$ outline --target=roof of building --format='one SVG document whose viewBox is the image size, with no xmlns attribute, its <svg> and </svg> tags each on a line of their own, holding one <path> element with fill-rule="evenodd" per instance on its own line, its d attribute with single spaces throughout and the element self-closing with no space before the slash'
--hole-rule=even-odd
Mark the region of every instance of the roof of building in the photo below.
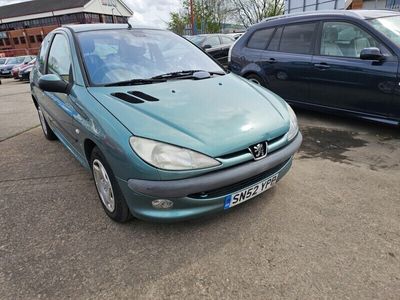
<svg viewBox="0 0 400 300">
<path fill-rule="evenodd" d="M 76 8 L 85 6 L 85 5 L 92 0 L 70 0 L 66 1 L 46 0 L 33 0 L 4 6 L 0 6 L 0 19 L 10 18 L 42 13 L 61 10 Z"/>
</svg>

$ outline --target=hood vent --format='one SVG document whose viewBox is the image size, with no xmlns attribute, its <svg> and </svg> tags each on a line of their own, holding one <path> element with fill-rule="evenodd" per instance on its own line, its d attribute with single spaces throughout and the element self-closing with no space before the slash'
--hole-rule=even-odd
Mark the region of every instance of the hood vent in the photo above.
<svg viewBox="0 0 400 300">
<path fill-rule="evenodd" d="M 139 98 L 144 99 L 142 100 L 153 102 L 158 101 L 160 100 L 156 98 L 144 93 L 137 91 L 130 91 L 132 92 L 127 92 L 130 94 Z"/>
<path fill-rule="evenodd" d="M 130 95 L 123 93 L 112 93 L 111 95 L 115 97 L 125 101 L 131 103 L 137 104 L 144 103 L 144 101 L 140 99 Z"/>
<path fill-rule="evenodd" d="M 130 103 L 137 104 L 143 103 L 146 102 L 155 102 L 160 100 L 150 95 L 137 91 L 130 91 L 127 93 L 123 93 L 119 92 L 110 94 L 115 97 Z"/>
</svg>

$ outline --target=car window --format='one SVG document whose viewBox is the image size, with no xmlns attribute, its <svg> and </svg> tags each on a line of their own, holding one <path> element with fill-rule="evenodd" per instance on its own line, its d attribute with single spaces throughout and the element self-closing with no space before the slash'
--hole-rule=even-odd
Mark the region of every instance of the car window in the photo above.
<svg viewBox="0 0 400 300">
<path fill-rule="evenodd" d="M 39 70 L 42 75 L 45 71 L 44 66 L 45 68 L 45 62 L 47 51 L 49 47 L 51 39 L 51 35 L 48 35 L 43 41 L 41 45 L 39 56 L 39 59 L 37 63 L 39 64 Z"/>
<path fill-rule="evenodd" d="M 234 41 L 234 39 L 232 39 L 229 37 L 224 36 L 220 36 L 222 44 L 232 44 Z"/>
<path fill-rule="evenodd" d="M 283 31 L 283 27 L 279 27 L 275 32 L 268 46 L 268 50 L 271 51 L 278 51 L 281 38 L 282 33 Z"/>
<path fill-rule="evenodd" d="M 50 49 L 48 60 L 48 73 L 56 74 L 66 81 L 69 81 L 69 76 L 72 63 L 71 62 L 71 57 L 69 49 L 69 45 L 66 37 L 60 34 L 57 34 L 54 39 Z"/>
<path fill-rule="evenodd" d="M 17 63 L 17 59 L 15 58 L 11 58 L 7 60 L 6 64 L 16 64 Z"/>
<path fill-rule="evenodd" d="M 6 60 L 7 59 L 2 58 L 4 59 L 0 58 L 0 65 L 5 64 Z"/>
<path fill-rule="evenodd" d="M 137 29 L 133 30 L 101 30 L 84 32 L 77 34 L 81 53 L 84 61 L 86 71 L 92 84 L 106 84 L 135 79 L 146 79 L 168 73 L 173 72 L 178 72 L 184 70 L 204 70 L 212 72 L 224 72 L 219 66 L 202 51 L 186 40 L 170 32 L 155 30 L 146 30 Z"/>
<path fill-rule="evenodd" d="M 17 59 L 17 63 L 20 64 L 24 62 L 25 61 L 25 57 L 18 57 Z"/>
<path fill-rule="evenodd" d="M 289 25 L 284 27 L 281 39 L 279 51 L 290 53 L 305 54 L 311 54 L 311 46 L 312 48 L 314 34 L 316 30 L 316 23 L 307 23 L 303 24 L 299 24 Z"/>
<path fill-rule="evenodd" d="M 320 52 L 321 55 L 332 56 L 337 56 L 359 58 L 361 51 L 365 48 L 375 47 L 380 48 L 384 55 L 390 55 L 389 51 L 369 34 L 357 26 L 346 22 L 325 22 L 323 26 L 321 41 Z"/>
<path fill-rule="evenodd" d="M 257 49 L 262 49 L 262 50 L 266 49 L 267 45 L 269 42 L 275 30 L 275 28 L 269 28 L 265 29 L 259 30 L 254 33 L 253 34 L 248 42 L 247 46 L 250 48 Z"/>
<path fill-rule="evenodd" d="M 215 47 L 219 45 L 220 45 L 220 41 L 218 36 L 210 36 L 212 37 L 208 37 L 203 44 L 203 46 L 208 45 L 212 46 L 210 47 Z"/>
</svg>

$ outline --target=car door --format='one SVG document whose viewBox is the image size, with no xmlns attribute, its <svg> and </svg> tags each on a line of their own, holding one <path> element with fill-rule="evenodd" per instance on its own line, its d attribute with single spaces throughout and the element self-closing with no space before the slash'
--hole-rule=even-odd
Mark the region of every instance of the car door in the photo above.
<svg viewBox="0 0 400 300">
<path fill-rule="evenodd" d="M 303 101 L 309 97 L 309 78 L 312 65 L 312 57 L 317 28 L 317 22 L 300 23 L 291 24 L 276 28 L 274 34 L 265 51 L 263 51 L 260 58 L 261 66 L 263 72 L 267 87 L 288 101 Z"/>
<path fill-rule="evenodd" d="M 316 53 L 313 59 L 312 75 L 310 79 L 311 85 L 310 103 L 332 108 L 390 117 L 393 111 L 391 107 L 393 95 L 397 82 L 398 59 L 382 43 L 359 25 L 344 21 L 325 21 L 322 26 Z M 362 49 L 377 46 L 385 57 L 384 61 L 363 60 L 359 57 Z"/>
<path fill-rule="evenodd" d="M 73 101 L 72 94 L 48 92 L 49 91 L 41 91 L 42 95 L 40 104 L 55 132 L 62 135 L 66 142 L 71 146 L 74 144 L 75 140 L 73 121 L 73 117 L 76 112 L 72 103 Z M 55 74 L 63 80 L 73 85 L 73 80 L 71 50 L 68 38 L 67 36 L 61 33 L 57 33 L 53 38 L 47 58 L 47 61 L 45 71 L 46 74 Z"/>
<path fill-rule="evenodd" d="M 221 43 L 220 48 L 220 52 L 218 60 L 222 65 L 227 66 L 228 64 L 228 57 L 230 48 L 234 41 L 232 38 L 222 35 L 219 36 Z"/>
</svg>

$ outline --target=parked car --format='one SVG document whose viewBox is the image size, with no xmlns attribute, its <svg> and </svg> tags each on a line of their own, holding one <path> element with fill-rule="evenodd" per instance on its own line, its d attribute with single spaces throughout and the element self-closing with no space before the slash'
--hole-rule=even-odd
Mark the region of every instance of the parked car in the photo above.
<svg viewBox="0 0 400 300">
<path fill-rule="evenodd" d="M 29 81 L 30 77 L 30 74 L 36 62 L 36 58 L 35 58 L 32 60 L 27 64 L 22 67 L 19 68 L 18 77 L 18 79 L 25 81 Z"/>
<path fill-rule="evenodd" d="M 235 41 L 235 39 L 229 36 L 222 34 L 202 34 L 200 35 L 190 36 L 186 36 L 187 39 L 196 45 L 204 50 L 210 55 L 214 58 L 220 63 L 226 67 L 228 63 L 228 56 L 229 50 L 231 46 Z"/>
<path fill-rule="evenodd" d="M 230 70 L 268 88 L 282 97 L 291 104 L 314 110 L 338 113 L 390 124 L 399 125 L 400 115 L 399 61 L 400 53 L 400 13 L 389 11 L 357 10 L 353 11 L 322 11 L 271 18 L 252 27 L 232 48 Z"/>
<path fill-rule="evenodd" d="M 245 32 L 240 32 L 242 33 L 233 33 L 225 34 L 228 36 L 234 39 L 235 41 L 239 39 L 244 33 Z"/>
<path fill-rule="evenodd" d="M 7 58 L 7 59 L 4 64 L 0 65 L 0 76 L 5 77 L 9 77 L 12 75 L 11 72 L 14 66 L 18 65 L 22 63 L 23 63 L 27 56 L 22 56 L 18 57 L 13 57 Z"/>
<path fill-rule="evenodd" d="M 50 33 L 42 43 L 40 54 L 31 75 L 31 91 L 45 137 L 50 140 L 58 138 L 85 167 L 92 172 L 102 205 L 108 216 L 119 222 L 127 221 L 131 215 L 147 220 L 174 221 L 197 217 L 229 209 L 269 189 L 287 173 L 292 163 L 292 158 L 302 142 L 294 112 L 282 99 L 269 91 L 234 74 L 226 72 L 199 49 L 184 39 L 168 31 L 131 28 L 120 24 L 67 25 Z M 169 49 L 165 53 L 159 49 Z"/>
<path fill-rule="evenodd" d="M 26 56 L 24 57 L 20 58 L 24 60 L 21 63 L 14 66 L 11 71 L 11 74 L 14 79 L 19 79 L 19 74 L 20 68 L 26 67 L 35 57 L 36 56 Z"/>
</svg>

